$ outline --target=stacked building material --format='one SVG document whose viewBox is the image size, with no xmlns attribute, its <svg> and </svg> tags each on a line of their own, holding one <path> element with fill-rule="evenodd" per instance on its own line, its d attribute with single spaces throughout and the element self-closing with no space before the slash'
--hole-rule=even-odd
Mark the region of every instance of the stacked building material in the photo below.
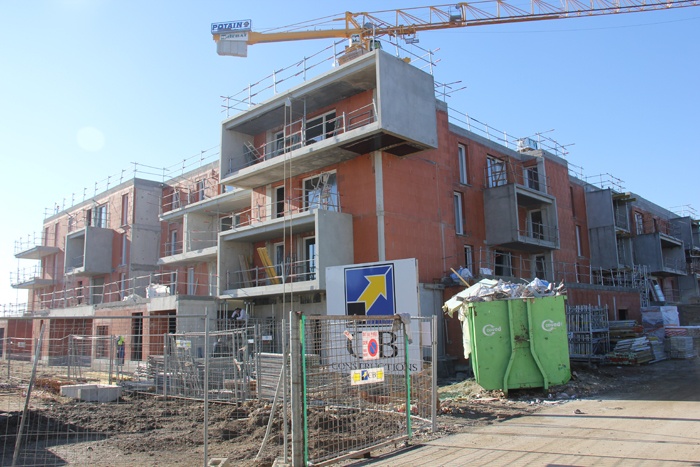
<svg viewBox="0 0 700 467">
<path fill-rule="evenodd" d="M 664 342 L 655 337 L 651 337 L 649 340 L 654 358 L 651 362 L 656 362 L 668 359 L 668 355 L 666 351 Z"/>
<path fill-rule="evenodd" d="M 677 359 L 688 359 L 696 357 L 697 353 L 693 346 L 693 338 L 690 336 L 671 336 L 666 339 L 667 350 L 670 358 Z"/>
<path fill-rule="evenodd" d="M 645 336 L 636 338 L 619 340 L 615 346 L 614 350 L 608 356 L 609 361 L 613 363 L 634 365 L 649 362 L 655 359 L 649 339 Z"/>
<path fill-rule="evenodd" d="M 609 321 L 609 333 L 611 346 L 622 340 L 641 338 L 644 334 L 644 328 L 634 320 L 622 320 L 618 321 Z"/>
</svg>

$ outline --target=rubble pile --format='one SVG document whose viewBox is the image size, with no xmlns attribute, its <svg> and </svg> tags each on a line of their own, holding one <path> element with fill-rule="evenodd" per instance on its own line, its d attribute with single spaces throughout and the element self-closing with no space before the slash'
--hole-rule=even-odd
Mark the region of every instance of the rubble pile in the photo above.
<svg viewBox="0 0 700 467">
<path fill-rule="evenodd" d="M 524 298 L 539 298 L 548 296 L 565 295 L 566 291 L 563 282 L 557 286 L 553 283 L 536 278 L 530 282 L 519 284 L 501 280 L 484 279 L 455 295 L 444 304 L 443 309 L 451 318 L 455 310 L 461 307 L 464 302 L 485 302 L 497 300 Z"/>
</svg>

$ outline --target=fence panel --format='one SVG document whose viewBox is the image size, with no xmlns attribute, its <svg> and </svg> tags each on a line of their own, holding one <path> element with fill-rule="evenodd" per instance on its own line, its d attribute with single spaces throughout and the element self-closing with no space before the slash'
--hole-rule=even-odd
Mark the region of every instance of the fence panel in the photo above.
<svg viewBox="0 0 700 467">
<path fill-rule="evenodd" d="M 281 323 L 271 319 L 242 321 L 219 327 L 212 318 L 212 332 L 168 334 L 162 316 L 131 316 L 118 317 L 68 318 L 43 317 L 10 319 L 0 325 L 6 333 L 1 341 L 0 368 L 0 465 L 34 466 L 57 465 L 202 465 L 216 458 L 228 458 L 235 465 L 271 464 L 276 458 L 285 456 L 289 431 L 286 384 L 279 384 L 286 336 Z M 273 385 L 265 394 L 258 390 L 263 367 Z M 177 316 L 190 323 L 203 315 Z M 280 360 L 276 367 L 268 366 L 269 355 Z M 41 340 L 38 331 L 43 324 L 44 330 Z"/>
<path fill-rule="evenodd" d="M 307 464 L 321 464 L 401 441 L 411 437 L 416 424 L 427 425 L 434 422 L 436 397 L 434 387 L 432 321 L 419 319 L 404 323 L 399 316 L 375 317 L 370 320 L 365 316 L 310 316 L 302 318 L 302 350 L 303 354 L 305 455 Z"/>
</svg>

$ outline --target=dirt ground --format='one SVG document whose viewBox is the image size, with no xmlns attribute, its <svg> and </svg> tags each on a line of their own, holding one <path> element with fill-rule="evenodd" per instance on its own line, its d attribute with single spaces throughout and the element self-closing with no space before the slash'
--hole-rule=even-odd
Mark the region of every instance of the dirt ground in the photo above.
<svg viewBox="0 0 700 467">
<path fill-rule="evenodd" d="M 35 389 L 32 395 L 32 407 L 25 446 L 32 457 L 20 458 L 16 465 L 56 465 L 79 464 L 104 465 L 201 465 L 204 453 L 204 416 L 202 404 L 191 400 L 163 399 L 152 395 L 125 393 L 119 403 L 104 404 L 80 402 L 58 396 L 50 384 Z M 639 388 L 688 362 L 670 359 L 660 363 L 638 366 L 606 366 L 572 365 L 572 381 L 564 385 L 542 390 L 511 390 L 507 398 L 499 391 L 485 391 L 471 379 L 463 381 L 442 381 L 439 388 L 440 404 L 436 433 L 424 426 L 416 427 L 412 444 L 450 434 L 467 431 L 471 428 L 533 413 L 544 407 L 559 404 L 578 398 L 588 398 L 634 386 Z M 209 408 L 208 457 L 225 457 L 236 460 L 232 465 L 271 465 L 275 458 L 282 455 L 281 440 L 282 423 L 279 415 L 272 429 L 269 442 L 258 460 L 254 460 L 264 437 L 272 404 L 252 401 L 239 406 L 222 403 L 211 403 Z M 24 399 L 15 386 L 0 381 L 0 436 L 4 447 L 1 465 L 11 465 L 11 453 L 15 440 L 12 434 L 16 432 Z M 356 412 L 340 414 L 321 413 L 309 425 L 321 425 L 321 418 L 350 418 L 355 425 L 365 425 L 363 418 L 374 417 L 370 414 Z M 313 431 L 309 441 L 318 445 L 331 442 L 336 435 L 329 431 L 327 440 L 314 436 Z M 45 433 L 60 433 L 64 436 L 48 438 Z M 338 430 L 343 429 L 344 423 L 337 423 Z M 386 427 L 388 434 L 392 429 L 390 422 Z"/>
</svg>

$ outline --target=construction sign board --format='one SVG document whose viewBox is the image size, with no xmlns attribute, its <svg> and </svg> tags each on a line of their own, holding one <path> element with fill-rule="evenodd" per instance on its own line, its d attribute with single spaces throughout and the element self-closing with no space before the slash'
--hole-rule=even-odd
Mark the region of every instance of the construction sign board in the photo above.
<svg viewBox="0 0 700 467">
<path fill-rule="evenodd" d="M 419 316 L 419 297 L 417 260 L 413 258 L 399 260 L 338 266 L 326 268 L 327 307 L 329 315 L 355 315 L 364 316 L 393 315 L 399 313 L 407 313 L 413 316 Z"/>
</svg>

